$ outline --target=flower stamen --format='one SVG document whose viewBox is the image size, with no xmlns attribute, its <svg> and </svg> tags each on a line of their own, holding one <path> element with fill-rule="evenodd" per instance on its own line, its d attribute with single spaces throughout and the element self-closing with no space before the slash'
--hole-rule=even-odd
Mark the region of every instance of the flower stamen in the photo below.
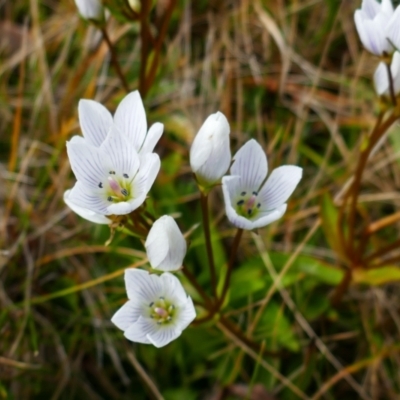
<svg viewBox="0 0 400 400">
<path fill-rule="evenodd" d="M 251 196 L 246 198 L 241 199 L 236 202 L 238 214 L 248 218 L 250 217 L 254 218 L 256 215 L 261 205 L 257 200 L 258 193 L 257 191 L 253 191 Z M 243 191 L 240 195 L 245 197 L 247 192 Z"/>
</svg>

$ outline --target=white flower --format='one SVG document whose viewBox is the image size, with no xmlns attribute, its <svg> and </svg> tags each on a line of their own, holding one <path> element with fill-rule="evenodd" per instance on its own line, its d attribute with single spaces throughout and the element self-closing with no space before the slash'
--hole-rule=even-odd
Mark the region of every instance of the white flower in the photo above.
<svg viewBox="0 0 400 400">
<path fill-rule="evenodd" d="M 145 244 L 147 255 L 151 265 L 155 269 L 166 271 L 178 270 L 182 265 L 186 252 L 187 247 L 186 242 L 178 226 L 172 217 L 165 215 L 155 221 L 147 237 Z"/>
<path fill-rule="evenodd" d="M 98 147 L 102 144 L 113 124 L 123 133 L 128 143 L 132 145 L 136 151 L 141 155 L 153 152 L 155 146 L 159 140 L 163 132 L 163 124 L 157 122 L 153 124 L 147 133 L 147 123 L 145 111 L 140 95 L 138 91 L 134 91 L 125 96 L 118 106 L 113 119 L 110 112 L 101 104 L 93 100 L 81 99 L 78 108 L 79 120 L 83 135 L 86 141 L 94 146 Z"/>
<path fill-rule="evenodd" d="M 375 72 L 374 77 L 374 82 L 376 91 L 379 96 L 390 96 L 390 89 L 388 73 L 387 66 L 384 62 L 380 62 L 378 67 Z M 394 90 L 395 95 L 400 94 L 400 53 L 396 51 L 393 56 L 391 64 L 391 72 L 393 80 Z"/>
<path fill-rule="evenodd" d="M 160 160 L 157 154 L 149 153 L 139 156 L 133 147 L 115 125 L 113 125 L 105 140 L 97 147 L 87 143 L 83 138 L 75 138 L 67 143 L 67 151 L 72 169 L 77 179 L 77 183 L 68 194 L 68 200 L 76 206 L 101 215 L 122 215 L 127 214 L 139 207 L 143 202 L 157 175 L 160 167 Z M 87 217 L 86 212 L 83 217 Z"/>
<path fill-rule="evenodd" d="M 151 156 L 154 148 L 163 133 L 163 125 L 158 122 L 152 125 L 148 132 L 145 110 L 138 90 L 126 95 L 118 106 L 114 116 L 101 104 L 95 101 L 83 99 L 79 101 L 78 112 L 83 136 L 74 136 L 67 145 L 70 161 L 78 182 L 72 190 L 64 193 L 64 200 L 69 207 L 80 216 L 92 222 L 103 224 L 107 224 L 111 222 L 105 215 L 118 214 L 126 214 L 141 205 L 159 170 L 159 161 L 158 156 Z M 90 163 L 94 156 L 102 164 L 101 169 L 108 165 L 108 169 L 102 173 L 92 171 L 81 163 Z M 81 186 L 87 179 L 81 176 L 87 173 L 100 178 L 95 189 L 91 179 L 91 185 L 85 187 Z M 120 147 L 113 156 L 114 160 L 108 160 L 110 154 L 101 160 L 104 151 L 108 152 L 116 146 Z M 118 136 L 117 140 L 109 138 L 114 142 L 110 148 L 110 143 L 104 145 L 106 139 L 110 132 L 112 137 Z M 117 171 L 116 163 L 125 168 L 131 167 L 131 171 Z M 124 162 L 117 153 L 123 154 L 127 158 Z M 117 209 L 113 208 L 111 203 L 119 203 Z M 108 200 L 107 207 L 104 201 L 104 196 Z M 90 148 L 86 155 L 85 148 Z M 128 196 L 120 195 L 129 192 Z M 131 152 L 133 159 L 129 159 Z M 148 187 L 143 183 L 147 181 Z M 136 174 L 138 169 L 142 171 Z M 146 179 L 146 169 L 148 174 Z"/>
<path fill-rule="evenodd" d="M 104 10 L 100 0 L 75 0 L 75 3 L 77 7 L 79 12 L 83 18 L 89 20 L 102 21 L 104 17 Z"/>
<path fill-rule="evenodd" d="M 192 300 L 185 292 L 179 280 L 173 275 L 169 273 L 164 273 L 160 276 L 136 269 L 127 269 L 125 273 L 125 284 L 129 300 L 115 313 L 111 320 L 114 324 L 124 332 L 124 336 L 131 341 L 153 345 L 159 348 L 164 346 L 181 335 L 182 331 L 192 322 L 196 315 Z"/>
<path fill-rule="evenodd" d="M 231 175 L 222 177 L 222 186 L 227 216 L 231 223 L 239 228 L 249 230 L 265 226 L 280 218 L 285 213 L 287 206 L 286 201 L 296 187 L 302 176 L 302 169 L 296 166 L 282 166 L 273 170 L 267 181 L 264 183 L 268 171 L 266 155 L 258 143 L 253 139 L 242 146 L 234 157 L 234 162 L 231 168 Z"/>
<path fill-rule="evenodd" d="M 391 0 L 382 0 L 382 4 L 375 0 L 363 0 L 361 8 L 362 9 L 356 10 L 354 17 L 356 26 L 361 42 L 368 51 L 375 55 L 380 56 L 392 53 L 394 49 L 388 39 L 389 34 L 388 27 L 394 12 Z"/>
<path fill-rule="evenodd" d="M 219 181 L 228 169 L 231 161 L 231 156 L 229 140 L 230 129 L 227 119 L 220 111 L 209 116 L 203 124 L 196 136 L 190 150 L 190 165 L 200 185 L 206 188 L 211 186 Z"/>
</svg>

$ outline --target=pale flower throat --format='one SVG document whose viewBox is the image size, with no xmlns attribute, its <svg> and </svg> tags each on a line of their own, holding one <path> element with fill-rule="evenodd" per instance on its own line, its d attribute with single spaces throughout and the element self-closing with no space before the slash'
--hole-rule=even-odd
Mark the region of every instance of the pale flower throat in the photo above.
<svg viewBox="0 0 400 400">
<path fill-rule="evenodd" d="M 98 187 L 102 189 L 105 188 L 106 195 L 107 197 L 107 201 L 115 203 L 128 201 L 133 198 L 132 188 L 132 184 L 133 178 L 131 180 L 127 173 L 123 173 L 122 177 L 117 177 L 115 171 L 109 171 L 109 175 L 107 179 L 107 183 L 105 184 L 102 182 L 99 183 Z"/>
<path fill-rule="evenodd" d="M 254 191 L 250 193 L 244 191 L 240 193 L 240 196 L 236 200 L 236 210 L 237 214 L 242 216 L 248 219 L 254 218 L 258 213 L 261 203 L 259 203 L 257 197 L 259 192 Z"/>
<path fill-rule="evenodd" d="M 164 297 L 159 297 L 158 300 L 149 304 L 150 310 L 150 318 L 155 319 L 158 325 L 169 323 L 172 319 L 175 313 L 175 305 L 170 302 L 165 300 Z"/>
</svg>

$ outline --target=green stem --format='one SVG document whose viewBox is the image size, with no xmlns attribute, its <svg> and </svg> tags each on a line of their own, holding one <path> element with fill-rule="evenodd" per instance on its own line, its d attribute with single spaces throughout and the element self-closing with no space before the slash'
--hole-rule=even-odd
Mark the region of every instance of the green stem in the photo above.
<svg viewBox="0 0 400 400">
<path fill-rule="evenodd" d="M 230 257 L 229 262 L 227 267 L 227 271 L 221 296 L 218 302 L 217 303 L 217 308 L 216 306 L 217 311 L 220 309 L 224 302 L 229 286 L 234 263 L 241 238 L 243 233 L 243 229 L 238 229 L 236 234 L 232 245 Z"/>
<path fill-rule="evenodd" d="M 346 199 L 351 195 L 351 201 L 348 221 L 349 233 L 346 248 L 347 246 L 349 258 L 358 262 L 354 253 L 356 243 L 355 238 L 355 218 L 358 198 L 360 190 L 362 175 L 372 151 L 379 140 L 398 118 L 396 111 L 383 122 L 383 112 L 379 116 L 377 122 L 370 136 L 368 146 L 361 154 L 355 174 L 354 181 L 346 195 Z M 341 207 L 344 209 L 346 205 L 346 200 Z"/>
<path fill-rule="evenodd" d="M 212 303 L 211 301 L 201 286 L 198 282 L 195 276 L 184 266 L 182 268 L 182 272 L 191 284 L 196 290 L 203 300 L 205 304 L 208 309 L 212 307 Z"/>
<path fill-rule="evenodd" d="M 390 94 L 391 100 L 393 104 L 394 107 L 396 107 L 397 103 L 395 94 L 393 77 L 391 69 L 390 62 L 386 63 L 385 63 L 387 68 L 389 84 Z"/>
<path fill-rule="evenodd" d="M 348 188 L 344 195 L 343 201 L 338 214 L 338 228 L 340 244 L 342 249 L 348 254 L 347 243 L 347 239 L 344 234 L 343 223 L 345 211 L 349 199 L 352 194 L 355 195 L 353 190 L 355 183 L 355 178 Z M 379 115 L 372 132 L 371 137 L 380 125 L 383 118 L 383 114 L 382 111 Z M 355 177 L 360 169 L 361 156 L 360 156 L 354 175 Z"/>
<path fill-rule="evenodd" d="M 201 203 L 203 226 L 204 234 L 209 267 L 210 271 L 210 276 L 212 292 L 214 297 L 217 298 L 217 294 L 216 285 L 217 287 L 216 270 L 214 260 L 212 245 L 211 240 L 211 234 L 209 218 L 208 207 L 208 194 L 204 194 L 201 191 L 201 197 L 200 199 Z"/>
<path fill-rule="evenodd" d="M 102 27 L 101 30 L 103 37 L 107 44 L 109 48 L 111 57 L 111 62 L 124 88 L 127 93 L 131 92 L 130 91 L 129 86 L 121 69 L 114 46 L 111 41 L 105 27 Z"/>
<path fill-rule="evenodd" d="M 151 2 L 146 0 L 141 0 L 141 7 L 139 16 L 140 18 L 140 27 L 141 49 L 140 61 L 139 82 L 139 90 L 143 99 L 147 93 L 146 82 L 146 77 L 147 65 L 150 51 L 149 48 L 150 37 L 150 33 L 148 25 L 148 17 L 150 13 L 151 9 Z"/>
<path fill-rule="evenodd" d="M 159 65 L 159 61 L 161 52 L 161 47 L 165 42 L 165 38 L 169 24 L 172 14 L 178 0 L 170 0 L 165 12 L 162 20 L 157 38 L 154 45 L 153 51 L 154 56 L 151 63 L 147 74 L 145 78 L 145 83 L 142 96 L 146 96 L 147 92 L 151 87 L 156 76 L 157 70 Z"/>
<path fill-rule="evenodd" d="M 345 294 L 351 282 L 352 278 L 352 268 L 351 270 L 350 268 L 346 270 L 341 282 L 339 284 L 335 289 L 333 294 L 331 298 L 331 304 L 335 307 L 337 307 L 340 303 L 344 294 Z"/>
<path fill-rule="evenodd" d="M 388 245 L 383 247 L 372 253 L 364 259 L 363 258 L 363 263 L 368 264 L 374 259 L 381 256 L 385 255 L 393 250 L 398 249 L 400 245 L 400 239 L 399 239 Z"/>
</svg>

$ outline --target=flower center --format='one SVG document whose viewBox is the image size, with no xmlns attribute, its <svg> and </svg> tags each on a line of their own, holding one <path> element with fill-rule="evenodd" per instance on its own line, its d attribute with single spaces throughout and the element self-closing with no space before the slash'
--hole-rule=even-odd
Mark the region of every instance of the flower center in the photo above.
<svg viewBox="0 0 400 400">
<path fill-rule="evenodd" d="M 98 186 L 101 188 L 106 188 L 106 192 L 107 200 L 114 203 L 125 202 L 132 198 L 133 198 L 132 189 L 132 184 L 133 178 L 131 179 L 127 173 L 123 173 L 122 177 L 117 177 L 115 171 L 109 171 L 109 175 L 107 179 L 106 183 L 100 182 Z"/>
<path fill-rule="evenodd" d="M 159 297 L 158 300 L 149 304 L 150 310 L 150 317 L 156 320 L 157 324 L 164 324 L 168 323 L 172 320 L 176 310 L 174 305 L 170 302 L 165 300 L 164 297 Z"/>
<path fill-rule="evenodd" d="M 250 193 L 243 191 L 240 195 L 236 201 L 236 210 L 237 214 L 249 219 L 253 219 L 258 213 L 259 209 L 261 205 L 258 201 L 258 192 L 254 191 L 255 192 Z"/>
</svg>

